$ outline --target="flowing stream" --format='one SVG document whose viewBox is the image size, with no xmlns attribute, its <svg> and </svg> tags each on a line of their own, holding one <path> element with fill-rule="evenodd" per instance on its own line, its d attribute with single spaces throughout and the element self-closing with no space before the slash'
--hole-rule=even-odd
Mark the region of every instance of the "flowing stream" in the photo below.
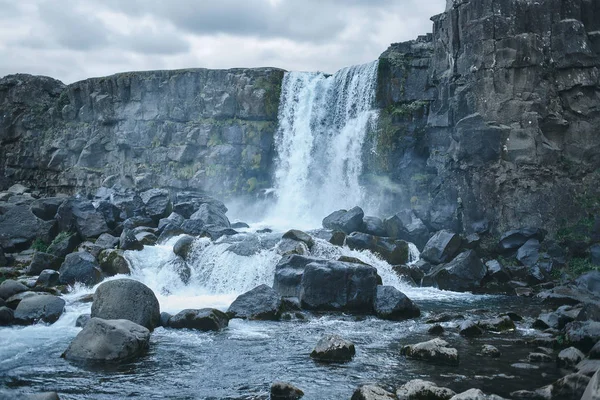
<svg viewBox="0 0 600 400">
<path fill-rule="evenodd" d="M 308 315 L 308 319 L 274 322 L 232 320 L 228 329 L 214 333 L 159 328 L 152 334 L 150 353 L 135 362 L 107 369 L 88 368 L 66 362 L 59 356 L 81 329 L 74 327 L 77 316 L 90 311 L 90 303 L 80 302 L 82 297 L 96 289 L 79 287 L 64 297 L 67 302 L 66 311 L 56 324 L 0 328 L 0 388 L 21 391 L 58 391 L 63 399 L 163 398 L 184 399 L 267 399 L 270 384 L 277 380 L 289 381 L 302 388 L 306 399 L 349 399 L 357 386 L 373 382 L 397 387 L 411 378 L 428 378 L 457 391 L 475 387 L 506 396 L 510 391 L 548 383 L 556 376 L 555 370 L 511 370 L 510 364 L 527 358 L 527 349 L 523 346 L 514 348 L 513 342 L 532 333 L 527 329 L 486 339 L 467 340 L 455 334 L 444 336 L 461 352 L 461 368 L 434 366 L 407 360 L 398 354 L 402 345 L 430 339 L 424 320 L 433 313 L 450 310 L 478 317 L 485 307 L 489 316 L 512 310 L 522 313 L 527 300 L 446 292 L 430 288 L 414 288 L 401 281 L 390 265 L 371 253 L 333 246 L 318 238 L 311 254 L 333 260 L 342 255 L 355 257 L 377 268 L 384 284 L 398 287 L 421 307 L 424 316 L 415 320 L 392 322 L 337 313 Z M 370 125 L 378 116 L 373 107 L 377 66 L 376 62 L 344 69 L 331 76 L 318 73 L 287 73 L 283 82 L 277 138 L 278 162 L 275 176 L 277 203 L 266 220 L 231 237 L 212 242 L 207 239 L 196 239 L 188 265 L 189 279 L 182 279 L 182 266 L 172 251 L 176 237 L 165 243 L 125 253 L 133 269 L 130 278 L 143 282 L 156 293 L 163 311 L 174 313 L 186 308 L 214 307 L 225 310 L 238 295 L 261 284 L 272 285 L 276 264 L 281 256 L 277 246 L 282 234 L 288 228 L 318 229 L 322 218 L 333 210 L 368 204 L 369 198 L 360 185 L 362 149 Z M 357 343 L 357 355 L 351 363 L 326 365 L 313 362 L 308 355 L 318 339 L 325 333 L 337 333 Z M 496 345 L 506 350 L 502 359 L 481 362 L 476 350 L 484 343 Z M 273 226 L 273 233 L 256 233 L 259 228 Z M 418 258 L 418 251 L 411 245 L 413 262 Z M 319 230 L 310 232 L 317 238 Z"/>
</svg>

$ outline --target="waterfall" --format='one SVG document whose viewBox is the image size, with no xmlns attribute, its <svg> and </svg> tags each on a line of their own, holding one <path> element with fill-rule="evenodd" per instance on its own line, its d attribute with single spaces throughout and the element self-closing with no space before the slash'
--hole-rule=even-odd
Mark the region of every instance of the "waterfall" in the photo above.
<svg viewBox="0 0 600 400">
<path fill-rule="evenodd" d="M 360 184 L 360 178 L 363 168 L 362 162 L 363 146 L 368 130 L 377 117 L 377 111 L 373 108 L 378 62 L 345 68 L 330 76 L 321 73 L 293 72 L 286 73 L 283 81 L 279 112 L 279 127 L 276 138 L 277 159 L 275 177 L 277 203 L 270 217 L 291 222 L 297 226 L 302 223 L 307 227 L 320 226 L 321 219 L 332 211 L 364 204 L 365 194 Z"/>
</svg>

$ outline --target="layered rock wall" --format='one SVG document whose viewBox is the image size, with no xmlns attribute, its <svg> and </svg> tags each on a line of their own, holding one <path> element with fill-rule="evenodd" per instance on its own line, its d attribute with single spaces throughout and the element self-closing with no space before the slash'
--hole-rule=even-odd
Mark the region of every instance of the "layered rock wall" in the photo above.
<svg viewBox="0 0 600 400">
<path fill-rule="evenodd" d="M 518 226 L 542 226 L 554 233 L 568 225 L 585 224 L 599 211 L 600 145 L 600 0 L 549 1 L 507 0 L 478 0 L 474 1 L 454 1 L 443 14 L 433 17 L 433 34 L 408 43 L 393 44 L 380 58 L 378 98 L 382 113 L 375 143 L 381 143 L 378 156 L 368 162 L 372 175 L 388 175 L 393 183 L 387 187 L 404 207 L 411 207 L 434 229 L 448 228 L 473 232 L 489 228 L 496 232 Z"/>
</svg>

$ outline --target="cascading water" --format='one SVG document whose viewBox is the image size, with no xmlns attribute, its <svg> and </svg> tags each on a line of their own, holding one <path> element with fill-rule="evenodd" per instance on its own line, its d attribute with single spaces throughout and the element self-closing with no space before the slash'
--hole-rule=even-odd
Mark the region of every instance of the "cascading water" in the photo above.
<svg viewBox="0 0 600 400">
<path fill-rule="evenodd" d="M 376 121 L 377 111 L 373 108 L 378 61 L 367 64 L 345 68 L 330 76 L 320 73 L 290 72 L 285 74 L 282 86 L 279 116 L 279 127 L 276 140 L 278 158 L 275 179 L 277 202 L 269 217 L 275 221 L 293 221 L 296 227 L 318 227 L 322 218 L 334 210 L 361 205 L 365 202 L 365 195 L 360 184 L 363 146 L 369 127 Z"/>
</svg>

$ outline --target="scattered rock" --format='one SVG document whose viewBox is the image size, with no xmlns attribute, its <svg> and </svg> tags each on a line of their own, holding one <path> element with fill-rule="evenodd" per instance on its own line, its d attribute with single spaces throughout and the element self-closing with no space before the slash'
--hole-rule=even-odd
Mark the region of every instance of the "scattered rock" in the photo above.
<svg viewBox="0 0 600 400">
<path fill-rule="evenodd" d="M 304 395 L 303 391 L 289 383 L 283 382 L 275 382 L 271 385 L 270 394 L 270 400 L 295 400 L 300 399 Z"/>
<path fill-rule="evenodd" d="M 407 319 L 419 317 L 420 315 L 420 309 L 403 293 L 392 286 L 377 286 L 376 296 L 374 306 L 376 315 L 380 318 L 383 319 L 399 321 Z"/>
<path fill-rule="evenodd" d="M 125 250 L 143 250 L 143 245 L 137 239 L 134 233 L 131 229 L 124 229 L 120 237 L 119 241 L 119 245 L 120 249 Z"/>
<path fill-rule="evenodd" d="M 30 289 L 21 283 L 14 280 L 8 279 L 1 283 L 0 284 L 0 298 L 5 300 L 16 294 L 28 291 Z"/>
<path fill-rule="evenodd" d="M 427 324 L 434 323 L 440 323 L 453 321 L 458 320 L 463 320 L 465 319 L 464 315 L 460 314 L 446 313 L 442 313 L 438 315 L 431 318 L 427 320 L 426 321 Z"/>
<path fill-rule="evenodd" d="M 491 319 L 481 320 L 478 323 L 479 326 L 485 330 L 494 332 L 498 332 L 511 331 L 516 329 L 514 322 L 507 316 L 503 316 L 505 317 L 500 317 Z"/>
<path fill-rule="evenodd" d="M 429 231 L 424 223 L 415 214 L 412 210 L 408 210 L 397 213 L 393 216 L 386 219 L 383 222 L 386 232 L 386 236 L 414 243 L 419 249 L 423 249 L 430 238 Z"/>
<path fill-rule="evenodd" d="M 103 249 L 114 249 L 119 243 L 119 238 L 107 233 L 104 233 L 93 243 Z"/>
<path fill-rule="evenodd" d="M 477 325 L 474 321 L 470 320 L 466 320 L 461 323 L 459 327 L 459 331 L 460 335 L 467 337 L 472 337 L 481 336 L 483 333 L 483 329 Z"/>
<path fill-rule="evenodd" d="M 36 323 L 40 321 L 51 324 L 57 321 L 64 311 L 65 301 L 61 298 L 56 296 L 44 294 L 45 295 L 35 295 L 24 298 L 18 305 L 14 313 L 14 318 L 16 323 L 24 325 L 28 325 Z"/>
<path fill-rule="evenodd" d="M 440 265 L 432 270 L 427 277 L 433 280 L 440 289 L 461 292 L 477 290 L 481 285 L 481 283 L 487 272 L 485 267 L 479 258 L 472 249 L 458 255 L 455 259 L 448 263 Z"/>
<path fill-rule="evenodd" d="M 150 190 L 143 192 L 139 195 L 143 202 L 147 215 L 151 218 L 157 221 L 171 212 L 172 206 L 168 190 L 164 189 L 150 189 Z"/>
<path fill-rule="evenodd" d="M 5 326 L 12 325 L 14 320 L 14 312 L 12 309 L 5 306 L 1 306 L 3 307 L 0 307 L 0 326 Z"/>
<path fill-rule="evenodd" d="M 444 340 L 437 338 L 432 340 L 412 345 L 404 346 L 400 352 L 407 357 L 426 361 L 434 363 L 455 366 L 459 364 L 459 358 L 457 349 L 453 348 Z"/>
<path fill-rule="evenodd" d="M 202 331 L 218 331 L 228 327 L 229 320 L 226 314 L 218 310 L 206 308 L 204 309 L 187 309 L 180 312 L 170 318 L 167 325 L 171 328 L 180 329 L 194 329 Z"/>
<path fill-rule="evenodd" d="M 600 341 L 600 322 L 592 321 L 587 321 L 583 322 L 575 321 L 566 325 L 565 330 L 565 338 L 568 343 L 577 348 L 583 352 L 589 352 L 598 341 Z"/>
<path fill-rule="evenodd" d="M 177 240 L 177 241 L 173 247 L 173 253 L 181 257 L 186 260 L 192 248 L 195 238 L 189 235 L 186 235 Z"/>
<path fill-rule="evenodd" d="M 60 275 L 56 270 L 47 269 L 49 270 L 44 270 L 40 273 L 38 278 L 36 281 L 36 286 L 47 288 L 58 286 L 60 283 Z"/>
<path fill-rule="evenodd" d="M 539 369 L 539 367 L 531 364 L 525 363 L 513 363 L 515 364 L 511 364 L 511 367 L 518 369 L 530 370 L 533 369 Z"/>
<path fill-rule="evenodd" d="M 342 210 L 336 211 L 323 219 L 322 223 L 324 228 L 336 231 L 341 231 L 347 234 L 351 234 L 353 232 L 357 232 L 361 230 L 363 226 L 364 211 L 359 207 L 355 207 L 350 210 Z"/>
<path fill-rule="evenodd" d="M 594 374 L 590 380 L 580 400 L 596 400 L 600 399 L 600 369 L 594 373 Z"/>
<path fill-rule="evenodd" d="M 421 254 L 422 258 L 434 264 L 446 263 L 452 260 L 459 250 L 462 244 L 462 240 L 459 235 L 446 230 L 442 230 L 435 233 L 426 244 Z"/>
<path fill-rule="evenodd" d="M 454 396 L 449 400 L 505 400 L 501 397 L 496 395 L 487 395 L 479 389 L 470 389 Z"/>
<path fill-rule="evenodd" d="M 559 367 L 561 367 L 569 369 L 573 369 L 579 362 L 585 358 L 585 355 L 581 351 L 574 347 L 570 347 L 561 351 L 558 355 L 557 359 L 557 363 Z"/>
<path fill-rule="evenodd" d="M 428 333 L 432 335 L 440 336 L 441 335 L 445 332 L 444 328 L 441 325 L 437 324 L 428 329 Z"/>
<path fill-rule="evenodd" d="M 543 353 L 537 353 L 533 352 L 535 353 L 530 353 L 528 356 L 528 360 L 529 362 L 538 363 L 550 363 L 554 361 L 553 358 Z"/>
<path fill-rule="evenodd" d="M 90 254 L 86 252 L 75 252 L 67 255 L 59 270 L 60 276 L 60 283 L 65 284 L 72 285 L 76 283 L 82 283 L 89 286 L 92 286 L 100 282 L 102 278 L 100 267 L 95 258 Z"/>
<path fill-rule="evenodd" d="M 325 262 L 325 260 L 313 257 L 294 255 L 283 256 L 276 266 L 273 288 L 275 290 L 283 297 L 299 297 L 300 293 L 302 279 L 306 266 L 314 262 Z"/>
<path fill-rule="evenodd" d="M 119 274 L 125 274 L 127 275 L 131 273 L 129 263 L 125 257 L 123 250 L 117 249 L 108 249 L 104 250 L 99 254 L 98 259 L 101 270 L 105 276 L 113 276 Z"/>
<path fill-rule="evenodd" d="M 344 232 L 338 231 L 333 231 L 329 240 L 329 242 L 333 245 L 341 247 L 344 246 L 346 238 L 346 234 Z"/>
<path fill-rule="evenodd" d="M 501 356 L 501 353 L 499 349 L 494 346 L 490 345 L 484 345 L 482 348 L 481 353 L 482 355 L 493 358 L 497 358 Z"/>
<path fill-rule="evenodd" d="M 83 239 L 99 237 L 101 234 L 109 231 L 106 221 L 103 214 L 95 209 L 91 201 L 81 200 L 71 198 L 64 201 L 57 210 L 56 218 L 61 232 L 77 232 Z"/>
<path fill-rule="evenodd" d="M 297 241 L 302 242 L 310 249 L 312 248 L 314 244 L 314 240 L 311 236 L 304 232 L 299 230 L 289 230 L 289 231 L 285 233 L 282 237 L 282 239 L 290 239 L 294 241 Z"/>
<path fill-rule="evenodd" d="M 27 269 L 26 272 L 27 275 L 39 275 L 42 271 L 47 269 L 58 270 L 64 260 L 51 254 L 36 251 L 33 256 L 32 260 Z"/>
<path fill-rule="evenodd" d="M 91 315 L 89 314 L 81 314 L 77 319 L 75 325 L 77 327 L 83 327 L 90 321 L 91 317 Z"/>
<path fill-rule="evenodd" d="M 537 263 L 540 258 L 539 250 L 541 246 L 539 240 L 535 239 L 530 239 L 525 243 L 518 249 L 516 259 L 523 265 L 529 267 L 533 267 Z"/>
<path fill-rule="evenodd" d="M 71 343 L 61 357 L 71 361 L 97 363 L 117 363 L 129 361 L 143 354 L 149 348 L 150 331 L 144 327 L 128 320 L 106 320 L 98 318 L 91 318 Z"/>
<path fill-rule="evenodd" d="M 507 232 L 502 235 L 499 242 L 499 246 L 500 250 L 504 251 L 515 250 L 519 248 L 525 244 L 528 240 L 533 238 L 541 241 L 544 239 L 546 232 L 541 229 L 537 228 L 523 228 L 519 229 L 513 230 Z"/>
<path fill-rule="evenodd" d="M 395 400 L 398 398 L 393 394 L 380 387 L 375 385 L 365 385 L 355 390 L 351 399 L 352 400 Z"/>
<path fill-rule="evenodd" d="M 169 321 L 172 316 L 170 313 L 165 312 L 161 312 L 160 317 L 160 326 L 163 327 L 168 327 L 169 325 Z"/>
<path fill-rule="evenodd" d="M 594 373 L 600 369 L 600 360 L 585 359 L 581 361 L 575 366 L 575 371 L 581 374 L 591 377 Z"/>
<path fill-rule="evenodd" d="M 200 205 L 200 206 L 196 212 L 190 216 L 190 220 L 195 220 L 199 221 L 204 225 L 214 225 L 220 227 L 226 228 L 230 228 L 230 222 L 223 211 L 219 207 L 206 203 Z"/>
<path fill-rule="evenodd" d="M 311 353 L 310 357 L 319 361 L 326 362 L 346 362 L 351 361 L 355 354 L 355 347 L 353 343 L 344 339 L 337 335 L 328 335 L 321 338 Z"/>
<path fill-rule="evenodd" d="M 372 216 L 366 216 L 362 219 L 364 223 L 361 231 L 364 233 L 375 236 L 383 237 L 388 236 L 383 222 L 380 218 Z"/>
<path fill-rule="evenodd" d="M 396 394 L 399 400 L 419 400 L 423 399 L 432 400 L 448 400 L 453 397 L 456 393 L 448 388 L 442 387 L 438 387 L 435 383 L 419 379 L 415 379 L 408 382 L 400 387 L 396 392 Z"/>
<path fill-rule="evenodd" d="M 235 301 L 231 304 L 227 312 L 228 318 L 238 318 L 254 320 L 279 320 L 281 313 L 281 308 L 282 304 L 281 297 L 275 290 L 268 286 L 263 284 L 237 297 Z"/>
<path fill-rule="evenodd" d="M 241 222 L 234 222 L 236 223 L 231 223 L 231 228 L 235 229 L 239 229 L 250 228 L 250 227 L 247 223 Z"/>
<path fill-rule="evenodd" d="M 91 316 L 108 320 L 117 319 L 126 319 L 152 330 L 159 325 L 160 319 L 160 314 L 159 303 L 152 290 L 140 282 L 129 279 L 118 279 L 105 282 L 98 287 L 94 294 L 94 299 L 91 310 Z"/>
<path fill-rule="evenodd" d="M 81 242 L 81 240 L 78 234 L 70 233 L 66 233 L 62 232 L 53 241 L 48 248 L 46 252 L 53 255 L 58 258 L 63 259 L 77 248 Z"/>
</svg>

